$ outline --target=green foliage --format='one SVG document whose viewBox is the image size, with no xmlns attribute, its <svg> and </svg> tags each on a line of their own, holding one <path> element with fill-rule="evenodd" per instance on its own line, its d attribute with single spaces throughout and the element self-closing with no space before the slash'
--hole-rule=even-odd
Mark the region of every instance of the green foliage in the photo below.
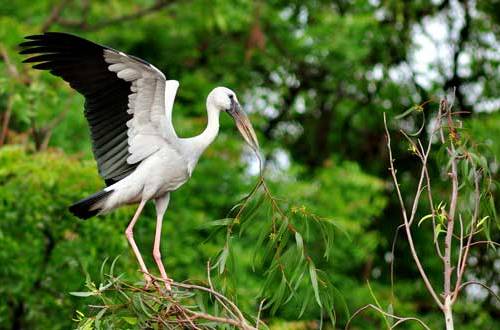
<svg viewBox="0 0 500 330">
<path fill-rule="evenodd" d="M 82 163 L 59 152 L 30 154 L 19 147 L 3 147 L 0 152 L 0 181 L 2 185 L 0 192 L 0 213 L 2 217 L 0 224 L 1 264 L 0 277 L 3 284 L 0 288 L 0 293 L 3 298 L 0 307 L 2 317 L 0 323 L 4 327 L 12 327 L 17 317 L 18 326 L 31 328 L 35 326 L 42 328 L 61 329 L 67 327 L 67 322 L 62 321 L 61 315 L 70 316 L 75 305 L 75 300 L 68 297 L 67 292 L 72 291 L 81 281 L 81 268 L 87 269 L 92 273 L 96 268 L 95 260 L 122 253 L 127 244 L 118 236 L 115 223 L 104 220 L 85 223 L 78 221 L 69 215 L 67 206 L 96 189 L 100 185 L 95 173 L 95 166 L 88 162 Z M 132 259 L 127 264 L 133 268 Z"/>
<path fill-rule="evenodd" d="M 436 105 L 428 102 L 448 88 L 457 87 L 456 110 L 471 112 L 462 116 L 461 142 L 474 150 L 471 162 L 489 170 L 492 178 L 490 200 L 498 200 L 498 164 L 500 132 L 498 105 L 498 46 L 498 5 L 487 1 L 469 2 L 471 16 L 464 15 L 464 1 L 259 1 L 241 0 L 151 1 L 18 1 L 1 3 L 0 20 L 0 137 L 8 114 L 6 145 L 0 147 L 0 328 L 65 329 L 74 326 L 75 310 L 94 318 L 84 299 L 70 296 L 68 292 L 83 292 L 85 272 L 96 280 L 102 260 L 122 255 L 119 265 L 126 277 L 119 280 L 130 284 L 142 279 L 122 233 L 133 212 L 133 207 L 81 223 L 65 211 L 70 204 L 102 188 L 92 160 L 88 130 L 82 112 L 83 98 L 69 89 L 63 81 L 22 64 L 17 45 L 26 34 L 39 33 L 44 25 L 49 30 L 71 32 L 143 58 L 181 83 L 173 115 L 178 135 L 185 137 L 200 133 L 205 124 L 205 95 L 218 84 L 235 89 L 256 128 L 267 163 L 266 182 L 282 213 L 276 211 L 261 189 L 250 198 L 240 217 L 234 217 L 242 205 L 230 211 L 258 182 L 229 118 L 222 117 L 220 136 L 201 159 L 189 183 L 174 194 L 165 219 L 162 250 L 167 271 L 174 279 L 206 280 L 205 264 L 210 259 L 218 274 L 212 280 L 246 312 L 253 315 L 264 298 L 262 318 L 277 328 L 316 328 L 334 318 L 342 328 L 353 311 L 376 298 L 385 312 L 395 308 L 399 315 L 416 315 L 435 328 L 441 327 L 439 311 L 430 307 L 423 285 L 415 279 L 416 271 L 403 241 L 397 244 L 394 257 L 390 253 L 395 230 L 400 221 L 399 210 L 388 175 L 382 112 L 391 117 L 408 109 L 420 111 L 416 117 L 408 116 L 401 121 L 402 128 L 413 133 L 420 131 L 423 114 L 429 123 Z M 456 303 L 456 320 L 465 328 L 497 328 L 498 304 L 481 290 L 481 299 L 469 293 Z M 417 181 L 414 171 L 418 161 L 404 136 L 393 137 L 403 195 L 412 197 Z M 415 232 L 415 241 L 433 284 L 442 282 L 442 265 L 433 252 L 433 234 L 426 219 Z M 470 277 L 497 284 L 498 253 L 479 244 L 472 253 Z M 136 228 L 137 241 L 148 265 L 155 265 L 150 255 L 154 230 L 154 209 L 148 205 Z M 441 23 L 451 39 L 436 42 L 451 52 L 427 51 L 441 57 L 429 59 L 418 52 L 421 36 L 433 36 Z M 437 185 L 435 207 L 448 196 L 446 165 L 439 156 L 431 159 L 431 178 Z M 387 326 L 378 314 L 368 310 L 365 318 L 355 319 L 352 329 L 379 329 Z M 499 241 L 498 228 L 489 216 L 480 225 L 488 227 L 492 241 Z M 392 296 L 389 259 L 395 260 L 397 298 Z M 465 209 L 471 204 L 466 190 L 459 205 Z M 417 209 L 417 222 L 429 212 Z M 460 173 L 470 173 L 474 168 L 463 166 Z M 490 204 L 486 210 L 494 215 L 496 206 Z"/>
<path fill-rule="evenodd" d="M 77 310 L 74 320 L 79 330 L 116 328 L 125 329 L 182 329 L 189 327 L 204 329 L 217 329 L 238 326 L 251 328 L 251 324 L 231 301 L 214 289 L 209 281 L 209 286 L 172 282 L 173 290 L 169 292 L 165 290 L 163 282 L 154 280 L 152 288 L 147 289 L 121 279 L 124 274 L 118 275 L 114 274 L 117 258 L 115 258 L 109 268 L 109 274 L 103 273 L 108 270 L 106 259 L 101 267 L 100 282 L 97 286 L 87 273 L 86 288 L 89 291 L 71 292 L 71 295 L 82 298 L 91 298 L 94 302 L 90 304 L 93 310 L 91 315 L 86 316 L 83 312 Z"/>
</svg>

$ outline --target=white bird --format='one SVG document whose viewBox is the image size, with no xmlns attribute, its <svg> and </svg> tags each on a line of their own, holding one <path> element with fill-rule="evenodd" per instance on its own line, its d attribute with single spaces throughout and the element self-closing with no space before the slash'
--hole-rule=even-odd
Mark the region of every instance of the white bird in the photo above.
<svg viewBox="0 0 500 330">
<path fill-rule="evenodd" d="M 70 211 L 79 218 L 85 219 L 108 212 L 127 204 L 139 204 L 137 210 L 125 231 L 126 236 L 137 259 L 148 286 L 153 282 L 134 239 L 133 229 L 147 201 L 154 199 L 157 217 L 153 256 L 166 286 L 170 290 L 170 280 L 167 275 L 160 254 L 160 239 L 163 218 L 169 203 L 170 194 L 190 179 L 200 156 L 216 137 L 219 130 L 219 112 L 226 112 L 233 117 L 239 130 L 246 141 L 254 150 L 258 150 L 258 142 L 251 124 L 241 108 L 234 92 L 224 87 L 218 87 L 212 90 L 206 100 L 208 125 L 200 135 L 189 138 L 178 138 L 172 123 L 172 111 L 174 100 L 179 84 L 177 80 L 167 80 L 162 72 L 152 65 L 138 58 L 67 33 L 48 32 L 43 34 L 27 36 L 28 41 L 21 43 L 21 54 L 36 54 L 23 62 L 36 63 L 33 68 L 50 71 L 53 75 L 61 77 L 85 97 L 85 116 L 89 124 L 93 150 L 99 172 L 108 187 L 70 206 Z"/>
</svg>

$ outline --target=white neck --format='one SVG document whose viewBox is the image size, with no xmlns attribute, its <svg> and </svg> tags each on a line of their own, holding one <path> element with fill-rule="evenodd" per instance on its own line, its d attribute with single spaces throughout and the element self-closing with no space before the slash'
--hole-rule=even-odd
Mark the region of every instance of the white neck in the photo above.
<svg viewBox="0 0 500 330">
<path fill-rule="evenodd" d="M 202 133 L 194 137 L 186 139 L 185 142 L 187 143 L 186 148 L 187 153 L 186 155 L 189 161 L 189 165 L 194 168 L 198 160 L 201 155 L 205 150 L 214 140 L 218 134 L 219 130 L 219 118 L 220 112 L 212 103 L 207 101 L 207 112 L 208 122 L 206 127 Z"/>
<path fill-rule="evenodd" d="M 220 112 L 211 102 L 207 102 L 207 115 L 208 119 L 207 126 L 203 132 L 198 136 L 205 150 L 211 143 L 212 143 L 218 134 L 219 130 L 219 120 Z"/>
</svg>

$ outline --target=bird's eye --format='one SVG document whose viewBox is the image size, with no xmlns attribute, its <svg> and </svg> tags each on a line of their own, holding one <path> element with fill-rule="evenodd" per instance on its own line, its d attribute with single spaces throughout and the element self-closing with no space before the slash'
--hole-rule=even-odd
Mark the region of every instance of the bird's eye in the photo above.
<svg viewBox="0 0 500 330">
<path fill-rule="evenodd" d="M 232 99 L 233 101 L 234 95 L 233 94 L 228 94 L 228 95 L 231 101 Z"/>
</svg>

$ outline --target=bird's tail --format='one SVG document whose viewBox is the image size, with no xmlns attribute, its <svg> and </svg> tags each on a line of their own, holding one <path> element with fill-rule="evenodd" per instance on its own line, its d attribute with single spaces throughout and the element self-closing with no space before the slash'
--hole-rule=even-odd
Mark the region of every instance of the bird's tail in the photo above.
<svg viewBox="0 0 500 330">
<path fill-rule="evenodd" d="M 102 190 L 83 199 L 70 206 L 69 209 L 71 213 L 80 218 L 85 220 L 98 214 L 102 209 L 102 205 L 105 200 L 113 191 L 113 190 L 106 191 Z"/>
</svg>

